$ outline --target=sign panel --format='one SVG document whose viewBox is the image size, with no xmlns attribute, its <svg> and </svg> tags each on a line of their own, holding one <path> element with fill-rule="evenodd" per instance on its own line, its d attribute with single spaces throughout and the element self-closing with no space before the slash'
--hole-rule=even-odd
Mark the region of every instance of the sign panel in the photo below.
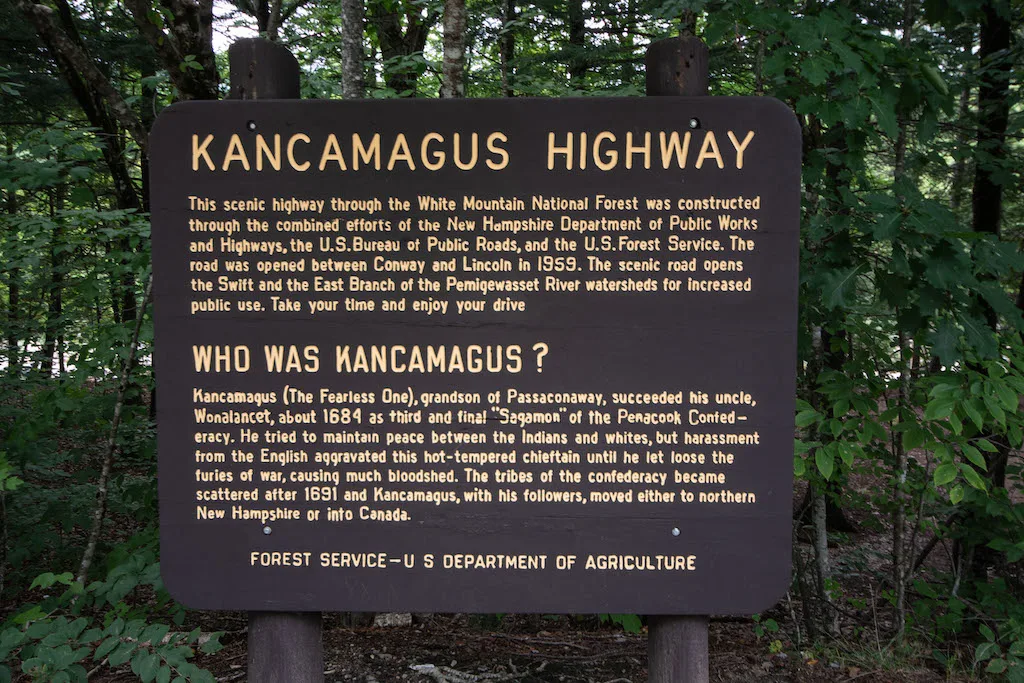
<svg viewBox="0 0 1024 683">
<path fill-rule="evenodd" d="M 747 613 L 762 610 L 784 593 L 789 581 L 799 202 L 800 133 L 794 117 L 780 102 L 763 98 L 664 98 L 648 99 L 197 102 L 174 106 L 160 116 L 153 134 L 152 174 L 162 565 L 166 584 L 177 598 L 193 607 L 222 609 L 507 612 Z"/>
</svg>

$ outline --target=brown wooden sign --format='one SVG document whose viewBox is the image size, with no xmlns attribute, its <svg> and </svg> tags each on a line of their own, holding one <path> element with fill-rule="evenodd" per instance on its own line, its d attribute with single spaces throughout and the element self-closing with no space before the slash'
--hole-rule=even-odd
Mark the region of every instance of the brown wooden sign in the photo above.
<svg viewBox="0 0 1024 683">
<path fill-rule="evenodd" d="M 197 102 L 174 106 L 160 116 L 153 134 L 152 176 L 162 565 L 167 586 L 183 603 L 202 608 L 276 610 L 631 612 L 651 614 L 751 613 L 769 606 L 789 582 L 799 203 L 800 134 L 793 113 L 771 98 L 667 98 L 586 100 Z"/>
</svg>

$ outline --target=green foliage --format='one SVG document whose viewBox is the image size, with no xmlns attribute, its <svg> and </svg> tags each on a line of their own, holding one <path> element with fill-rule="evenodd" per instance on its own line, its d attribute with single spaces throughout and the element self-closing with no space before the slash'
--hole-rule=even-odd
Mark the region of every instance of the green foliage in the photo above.
<svg viewBox="0 0 1024 683">
<path fill-rule="evenodd" d="M 37 681 L 85 681 L 92 670 L 108 667 L 114 669 L 129 663 L 132 672 L 144 682 L 178 680 L 206 683 L 214 680 L 211 674 L 190 661 L 198 651 L 211 654 L 220 649 L 220 633 L 202 634 L 198 628 L 188 632 L 171 630 L 184 622 L 184 610 L 170 599 L 163 587 L 156 558 L 157 535 L 150 530 L 115 550 L 110 557 L 119 560 L 102 580 L 83 585 L 75 581 L 71 573 L 44 572 L 32 581 L 30 589 L 45 593 L 40 601 L 23 607 L 9 618 L 0 631 L 0 680 L 9 680 L 18 670 Z M 166 617 L 170 623 L 155 621 Z"/>
<path fill-rule="evenodd" d="M 620 626 L 627 633 L 637 634 L 641 632 L 643 628 L 643 623 L 640 616 L 632 614 L 598 614 L 601 623 L 609 623 Z"/>
<path fill-rule="evenodd" d="M 640 95 L 644 90 L 643 51 L 649 41 L 678 33 L 680 13 L 695 11 L 697 30 L 711 48 L 712 95 L 774 95 L 797 112 L 803 137 L 803 193 L 800 256 L 799 390 L 793 468 L 800 483 L 835 506 L 858 512 L 867 530 L 891 538 L 896 518 L 904 520 L 911 556 L 932 538 L 950 559 L 908 568 L 909 609 L 898 606 L 890 556 L 877 549 L 839 557 L 834 575 L 819 582 L 829 597 L 844 596 L 850 576 L 907 613 L 907 633 L 932 648 L 946 667 L 962 661 L 976 674 L 1020 682 L 1024 615 L 1019 577 L 1024 555 L 1021 448 L 1024 430 L 1019 402 L 1024 390 L 1023 323 L 1017 307 L 1022 259 L 1020 40 L 1011 51 L 977 62 L 977 38 L 983 22 L 1006 16 L 1020 34 L 1020 3 L 928 0 L 903 40 L 902 3 L 817 3 L 683 0 L 514 3 L 514 17 L 496 0 L 471 0 L 467 5 L 467 94 L 477 97 L 521 96 Z M 111 137 L 86 125 L 83 108 L 9 0 L 0 0 L 0 31 L 6 38 L 0 70 L 0 193 L 0 300 L 5 305 L 0 410 L 0 499 L 6 506 L 5 604 L 25 603 L 0 630 L 0 682 L 20 673 L 42 680 L 77 680 L 94 667 L 129 667 L 141 680 L 205 679 L 189 660 L 201 636 L 176 632 L 185 612 L 164 593 L 157 568 L 154 442 L 147 402 L 155 386 L 148 361 L 153 329 L 144 320 L 140 359 L 126 404 L 98 562 L 103 579 L 80 587 L 66 571 L 81 559 L 81 530 L 90 525 L 102 449 L 133 324 L 130 312 L 149 270 L 149 226 L 145 216 L 125 204 L 111 170 Z M 438 95 L 442 50 L 439 0 L 370 0 L 365 38 L 367 95 L 380 98 Z M 103 3 L 73 7 L 81 38 L 144 121 L 172 97 L 171 75 L 203 71 L 199 56 L 185 53 L 164 64 L 127 16 Z M 299 58 L 305 97 L 340 97 L 342 23 L 335 4 L 297 3 L 281 28 L 282 39 Z M 979 143 L 978 80 L 1009 64 L 1014 73 L 1007 143 Z M 976 170 L 989 171 L 1003 190 L 1001 231 L 974 232 L 970 191 Z M 396 17 L 407 38 L 424 26 L 423 44 L 386 56 L 382 17 Z M 137 196 L 144 199 L 142 156 L 128 139 L 117 152 Z M 643 627 L 636 615 L 603 615 L 601 619 L 635 633 Z M 146 18 L 161 31 L 177 19 L 167 8 L 155 8 Z M 778 621 L 754 617 L 757 637 L 781 636 Z M 252 25 L 250 4 L 239 2 L 238 23 Z M 503 65 L 501 45 L 512 38 L 511 60 Z M 849 610 L 868 608 L 851 595 Z M 871 480 L 865 492 L 850 483 Z"/>
</svg>

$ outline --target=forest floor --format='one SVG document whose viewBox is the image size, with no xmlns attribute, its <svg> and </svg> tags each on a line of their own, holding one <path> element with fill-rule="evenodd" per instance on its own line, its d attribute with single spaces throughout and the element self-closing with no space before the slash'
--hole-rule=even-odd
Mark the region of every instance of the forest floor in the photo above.
<svg viewBox="0 0 1024 683">
<path fill-rule="evenodd" d="M 600 623 L 596 617 L 542 615 L 418 615 L 407 625 L 380 625 L 353 626 L 341 615 L 331 614 L 324 621 L 326 682 L 389 683 L 403 681 L 411 683 L 642 683 L 647 681 L 647 633 L 625 633 L 620 626 Z M 962 683 L 979 679 L 965 675 L 961 664 L 958 675 L 943 671 L 929 649 L 910 641 L 900 652 L 890 647 L 891 627 L 888 605 L 874 593 L 878 578 L 886 571 L 892 536 L 877 509 L 866 508 L 847 510 L 848 517 L 858 528 L 857 533 L 836 535 L 830 555 L 841 585 L 844 629 L 841 636 L 825 649 L 808 646 L 794 617 L 802 613 L 798 600 L 784 601 L 760 617 L 777 623 L 778 631 L 756 634 L 753 620 L 743 617 L 712 619 L 709 636 L 710 681 L 724 683 L 758 682 L 827 683 Z M 221 683 L 247 680 L 245 615 L 206 612 L 199 623 L 204 631 L 225 630 L 223 651 L 200 657 L 197 663 L 210 669 Z M 966 643 L 944 654 L 962 662 L 970 661 L 974 644 Z M 855 478 L 849 484 L 865 488 L 879 484 L 873 477 Z M 937 552 L 927 563 L 940 570 L 945 558 Z M 794 493 L 794 508 L 802 499 L 802 489 Z M 132 678 L 108 678 L 109 683 Z"/>
<path fill-rule="evenodd" d="M 354 625 L 341 614 L 326 614 L 323 624 L 326 682 L 389 683 L 402 681 L 412 683 L 642 683 L 647 680 L 647 632 L 631 633 L 591 616 L 521 615 L 418 615 L 406 625 Z M 914 641 L 912 628 L 907 646 L 892 648 L 891 608 L 878 592 L 890 570 L 892 534 L 881 502 L 889 495 L 883 475 L 857 473 L 845 484 L 859 495 L 850 497 L 863 503 L 844 509 L 857 532 L 830 535 L 830 552 L 843 628 L 841 636 L 826 648 L 809 645 L 796 618 L 803 612 L 797 595 L 790 596 L 760 617 L 779 628 L 757 636 L 753 619 L 746 617 L 712 618 L 709 640 L 711 681 L 725 683 L 755 682 L 832 683 L 965 683 L 979 680 L 964 673 L 970 667 L 975 643 L 968 634 L 961 643 L 950 644 L 942 654 L 954 662 L 954 674 L 943 671 L 930 647 Z M 185 630 L 199 627 L 204 633 L 222 632 L 223 649 L 214 654 L 197 656 L 196 663 L 212 672 L 219 683 L 247 681 L 246 614 L 225 612 L 190 612 Z M 126 683 L 139 680 L 126 665 L 113 672 L 102 670 L 89 679 L 97 683 Z M 949 573 L 948 549 L 940 543 L 921 570 Z M 793 496 L 794 510 L 804 498 L 803 489 L 798 487 Z M 130 518 L 118 530 L 126 535 L 132 528 Z M 811 549 L 800 543 L 806 559 Z"/>
<path fill-rule="evenodd" d="M 595 618 L 506 616 L 501 619 L 464 615 L 420 615 L 413 625 L 345 628 L 339 615 L 327 615 L 324 624 L 326 682 L 387 683 L 405 681 L 412 683 L 642 683 L 647 680 L 647 633 L 629 634 L 616 627 L 598 625 Z M 935 683 L 970 679 L 946 676 L 936 670 L 902 661 L 873 661 L 863 653 L 831 659 L 821 653 L 771 653 L 768 637 L 756 638 L 749 619 L 713 620 L 709 632 L 711 682 L 875 683 Z M 217 620 L 228 630 L 222 638 L 225 648 L 214 655 L 201 656 L 197 662 L 211 670 L 219 682 L 246 681 L 246 644 L 244 615 L 221 614 Z M 105 678 L 105 683 L 124 682 L 136 679 L 128 672 L 124 675 Z"/>
</svg>

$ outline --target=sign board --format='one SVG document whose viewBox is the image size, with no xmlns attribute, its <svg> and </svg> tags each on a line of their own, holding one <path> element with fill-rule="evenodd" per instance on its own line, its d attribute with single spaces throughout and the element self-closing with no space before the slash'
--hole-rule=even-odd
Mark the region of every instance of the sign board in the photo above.
<svg viewBox="0 0 1024 683">
<path fill-rule="evenodd" d="M 793 113 L 771 98 L 664 98 L 647 99 L 195 102 L 174 106 L 160 116 L 152 136 L 153 240 L 162 566 L 167 586 L 180 601 L 198 608 L 328 611 L 743 613 L 765 609 L 785 591 L 789 580 L 799 201 L 800 135 Z"/>
</svg>

